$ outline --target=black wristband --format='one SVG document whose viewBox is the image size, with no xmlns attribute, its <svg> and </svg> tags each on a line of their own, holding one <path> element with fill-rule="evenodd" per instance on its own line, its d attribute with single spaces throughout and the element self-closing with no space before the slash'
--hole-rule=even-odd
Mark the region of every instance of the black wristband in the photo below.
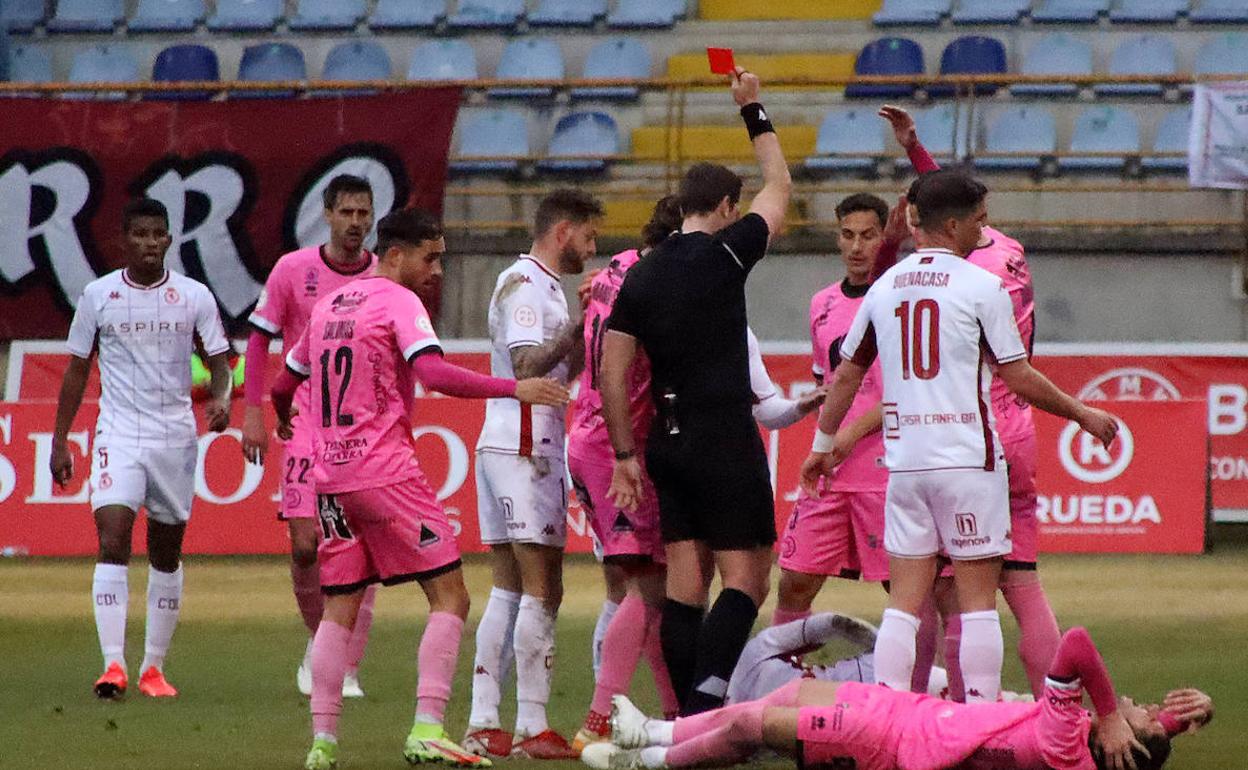
<svg viewBox="0 0 1248 770">
<path fill-rule="evenodd" d="M 636 449 L 632 449 L 628 450 L 615 452 L 615 459 L 618 461 L 624 461 L 632 458 L 636 456 Z"/>
<path fill-rule="evenodd" d="M 776 132 L 774 127 L 760 103 L 754 102 L 741 108 L 740 113 L 745 123 L 751 140 L 763 134 Z"/>
</svg>

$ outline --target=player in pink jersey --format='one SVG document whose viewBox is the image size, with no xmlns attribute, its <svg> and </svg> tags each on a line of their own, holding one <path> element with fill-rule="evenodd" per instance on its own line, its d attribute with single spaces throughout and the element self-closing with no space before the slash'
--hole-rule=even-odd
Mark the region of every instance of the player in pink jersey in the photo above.
<svg viewBox="0 0 1248 770">
<path fill-rule="evenodd" d="M 270 338 L 281 336 L 284 356 L 289 353 L 307 325 L 314 303 L 371 270 L 376 258 L 362 247 L 373 222 L 372 191 L 366 179 L 342 174 L 332 179 L 324 191 L 324 216 L 331 232 L 328 244 L 296 250 L 281 257 L 274 266 L 249 321 L 252 327 L 247 349 L 244 384 L 246 404 L 242 444 L 245 457 L 255 464 L 263 463 L 269 440 L 262 406 Z M 319 536 L 311 473 L 312 460 L 311 427 L 301 415 L 312 415 L 310 390 L 306 385 L 297 391 L 292 437 L 284 442 L 279 519 L 287 522 L 291 547 L 291 575 L 295 598 L 310 636 L 296 679 L 300 691 L 309 696 L 312 687 L 310 666 L 311 642 L 324 610 L 316 558 Z M 370 592 L 363 606 L 353 640 L 353 659 L 344 683 L 344 696 L 363 697 L 357 670 L 366 645 L 372 617 L 374 592 Z"/>
<path fill-rule="evenodd" d="M 442 724 L 469 604 L 453 528 L 417 463 L 410 419 L 415 382 L 449 395 L 468 398 L 515 398 L 525 403 L 557 405 L 567 402 L 567 389 L 555 382 L 536 378 L 519 382 L 482 375 L 445 363 L 431 320 L 414 291 L 437 279 L 445 246 L 440 223 L 424 211 L 408 210 L 389 214 L 378 226 L 379 258 L 375 273 L 346 284 L 317 302 L 303 335 L 287 357 L 287 369 L 273 389 L 279 437 L 291 436 L 292 402 L 301 378 L 309 379 L 314 396 L 308 417 L 313 431 L 314 460 L 311 471 L 318 495 L 321 583 L 326 596 L 324 616 L 314 638 L 312 710 L 315 741 L 304 766 L 310 770 L 334 767 L 337 757 L 337 726 L 352 629 L 368 585 L 418 581 L 428 600 L 430 613 L 419 649 L 416 719 L 403 750 L 408 761 L 483 767 L 490 761 L 468 753 L 448 738 Z"/>
<path fill-rule="evenodd" d="M 747 761 L 763 747 L 797 757 L 798 767 L 855 768 L 859 770 L 1068 770 L 1152 770 L 1163 766 L 1170 753 L 1172 736 L 1207 724 L 1213 715 L 1212 701 L 1198 690 L 1171 691 L 1163 706 L 1138 706 L 1129 698 L 1118 698 L 1104 663 L 1084 628 L 1067 632 L 1051 667 L 1042 698 L 1033 703 L 957 704 L 923 695 L 854 682 L 839 683 L 807 679 L 791 682 L 761 699 L 673 721 L 649 720 L 621 695 L 612 714 L 613 744 L 597 744 L 582 755 L 589 767 L 617 770 L 639 768 L 725 767 Z M 1081 693 L 1089 694 L 1096 715 L 1081 708 Z"/>
<path fill-rule="evenodd" d="M 1008 466 L 1010 515 L 1013 550 L 1002 565 L 1001 590 L 1020 627 L 1019 653 L 1034 696 L 1040 697 L 1046 672 L 1059 643 L 1060 630 L 1038 574 L 1038 522 L 1036 516 L 1037 494 L 1035 480 L 1037 449 L 1031 405 L 1011 392 L 1000 375 L 994 375 L 990 389 L 992 409 Z M 1030 355 L 1035 336 L 1034 290 L 1022 244 L 987 226 L 978 246 L 967 255 L 967 261 L 999 276 L 1010 296 L 1019 333 Z M 905 149 L 916 171 L 921 174 L 940 169 L 917 136 L 914 121 L 904 109 L 885 105 L 879 112 L 890 124 L 899 143 Z M 956 611 L 944 600 L 947 633 L 946 652 L 956 647 L 960 630 Z M 950 662 L 955 690 L 961 689 L 956 662 Z M 878 261 L 877 274 L 891 266 L 886 259 Z"/>
</svg>

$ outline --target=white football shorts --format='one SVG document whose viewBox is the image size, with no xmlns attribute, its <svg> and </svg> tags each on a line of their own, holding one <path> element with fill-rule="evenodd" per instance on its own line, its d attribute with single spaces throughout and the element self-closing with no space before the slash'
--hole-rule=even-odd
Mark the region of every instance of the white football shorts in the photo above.
<svg viewBox="0 0 1248 770">
<path fill-rule="evenodd" d="M 496 452 L 477 452 L 476 457 L 476 479 L 481 540 L 484 544 L 525 543 L 562 548 L 566 545 L 567 514 L 567 485 L 564 459 L 560 457 L 528 456 Z"/>
<path fill-rule="evenodd" d="M 166 525 L 184 524 L 189 520 L 193 496 L 198 449 L 197 445 L 154 449 L 142 449 L 123 444 L 109 444 L 106 438 L 99 438 L 93 448 L 90 503 L 93 511 L 106 506 L 121 505 L 137 513 L 143 507 L 150 519 Z"/>
<path fill-rule="evenodd" d="M 885 519 L 885 548 L 891 557 L 919 558 L 943 554 L 954 560 L 973 560 L 1007 556 L 1012 550 L 1007 469 L 1001 462 L 996 470 L 958 469 L 890 474 L 886 496 Z"/>
</svg>

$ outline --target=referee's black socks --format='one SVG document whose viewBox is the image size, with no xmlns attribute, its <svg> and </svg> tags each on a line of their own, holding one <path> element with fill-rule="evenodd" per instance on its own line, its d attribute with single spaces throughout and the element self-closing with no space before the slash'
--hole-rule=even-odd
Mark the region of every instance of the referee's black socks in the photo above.
<svg viewBox="0 0 1248 770">
<path fill-rule="evenodd" d="M 721 707 L 724 702 L 730 677 L 747 642 L 759 611 L 750 596 L 738 590 L 728 588 L 720 593 L 702 625 L 697 641 L 697 656 L 692 688 L 682 708 L 682 715 L 688 716 Z"/>
<path fill-rule="evenodd" d="M 699 636 L 702 628 L 705 611 L 702 607 L 685 604 L 669 598 L 663 604 L 660 633 L 662 650 L 673 688 L 683 714 L 692 689 L 698 652 Z"/>
</svg>

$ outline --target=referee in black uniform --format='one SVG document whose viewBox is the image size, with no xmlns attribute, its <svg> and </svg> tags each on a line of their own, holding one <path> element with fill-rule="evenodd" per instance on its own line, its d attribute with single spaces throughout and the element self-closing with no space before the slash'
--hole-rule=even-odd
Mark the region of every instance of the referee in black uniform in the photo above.
<svg viewBox="0 0 1248 770">
<path fill-rule="evenodd" d="M 742 179 L 724 166 L 703 163 L 691 167 L 679 187 L 683 226 L 628 272 L 617 298 L 604 341 L 600 376 L 605 418 L 617 458 L 610 493 L 617 506 L 632 510 L 640 497 L 642 466 L 631 430 L 626 375 L 640 343 L 651 363 L 653 396 L 659 410 L 645 449 L 645 466 L 657 490 L 668 571 L 661 630 L 665 661 L 686 715 L 721 706 L 729 679 L 768 590 L 775 530 L 773 496 L 766 453 L 753 417 L 747 346 L 745 282 L 753 266 L 764 257 L 771 233 L 778 231 L 789 201 L 792 182 L 777 136 L 759 100 L 759 79 L 739 67 L 732 79 L 732 92 L 752 141 L 765 183 L 745 217 L 738 211 Z M 708 614 L 706 608 L 711 580 L 717 568 L 724 587 Z"/>
</svg>

